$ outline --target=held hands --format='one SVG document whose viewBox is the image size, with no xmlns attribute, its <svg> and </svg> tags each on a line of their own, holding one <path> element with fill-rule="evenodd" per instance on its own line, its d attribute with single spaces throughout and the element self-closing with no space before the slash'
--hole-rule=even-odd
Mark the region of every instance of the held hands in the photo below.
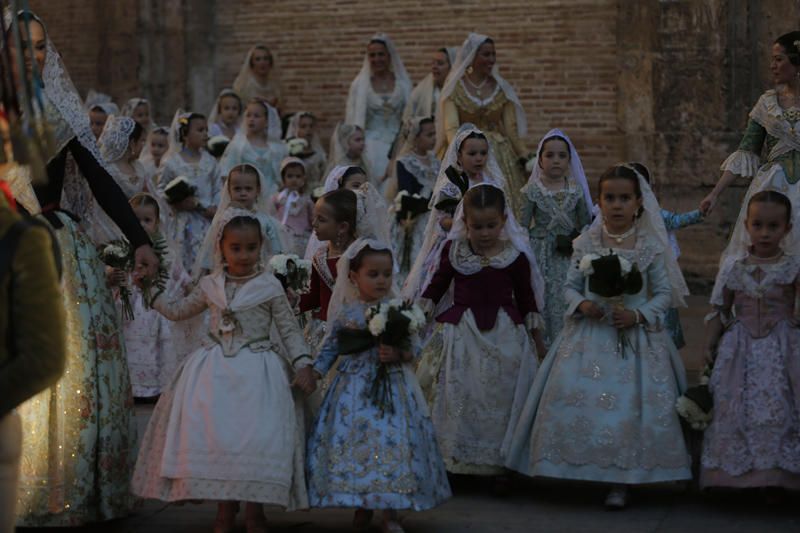
<svg viewBox="0 0 800 533">
<path fill-rule="evenodd" d="M 378 349 L 379 353 L 379 359 L 381 363 L 398 363 L 410 360 L 411 356 L 410 352 L 401 350 L 397 348 L 383 344 L 381 344 Z"/>
<path fill-rule="evenodd" d="M 291 385 L 294 387 L 298 388 L 308 395 L 312 393 L 316 390 L 316 384 L 318 377 L 318 375 L 311 365 L 308 365 L 296 371 L 294 379 Z"/>
<path fill-rule="evenodd" d="M 704 217 L 709 215 L 712 211 L 716 205 L 718 199 L 715 193 L 712 190 L 701 202 L 699 208 Z"/>
</svg>

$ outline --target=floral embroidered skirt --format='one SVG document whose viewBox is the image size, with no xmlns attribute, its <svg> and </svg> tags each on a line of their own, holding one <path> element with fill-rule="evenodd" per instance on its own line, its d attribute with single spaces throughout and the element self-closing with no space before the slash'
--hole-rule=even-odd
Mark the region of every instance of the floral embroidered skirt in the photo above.
<svg viewBox="0 0 800 533">
<path fill-rule="evenodd" d="M 618 353 L 617 330 L 604 322 L 570 318 L 543 362 L 511 437 L 504 445 L 507 467 L 527 475 L 626 484 L 636 484 L 691 479 L 690 460 L 674 403 L 685 386 L 685 371 L 676 349 L 664 331 L 650 333 L 641 327 L 628 332 L 629 343 L 623 353 Z"/>
<path fill-rule="evenodd" d="M 95 521 L 107 520 L 127 515 L 132 501 L 129 490 L 130 477 L 135 454 L 136 430 L 128 369 L 116 307 L 105 280 L 104 271 L 96 249 L 77 225 L 66 216 L 58 215 L 65 226 L 55 232 L 61 251 L 64 277 L 62 286 L 63 302 L 66 308 L 67 352 L 65 373 L 57 384 L 26 402 L 18 410 L 23 422 L 23 452 L 17 509 L 19 526 L 75 526 Z"/>
<path fill-rule="evenodd" d="M 509 422 L 517 417 L 537 370 L 537 361 L 534 349 L 524 325 L 516 325 L 504 311 L 500 309 L 493 330 L 479 331 L 471 311 L 466 311 L 458 325 L 440 324 L 424 348 L 417 374 L 429 404 L 441 451 L 448 471 L 461 474 L 496 475 L 505 471 L 501 447 L 509 427 Z"/>
</svg>

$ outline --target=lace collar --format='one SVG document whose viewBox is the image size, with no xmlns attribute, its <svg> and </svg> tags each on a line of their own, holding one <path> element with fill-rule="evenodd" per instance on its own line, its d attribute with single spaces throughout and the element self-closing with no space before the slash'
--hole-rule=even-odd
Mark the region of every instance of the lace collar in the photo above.
<svg viewBox="0 0 800 533">
<path fill-rule="evenodd" d="M 504 248 L 497 254 L 488 258 L 474 253 L 468 241 L 464 239 L 452 241 L 449 253 L 449 257 L 451 264 L 455 270 L 464 275 L 471 275 L 476 273 L 487 267 L 498 269 L 504 269 L 513 263 L 521 253 L 510 242 L 506 241 Z"/>
<path fill-rule="evenodd" d="M 475 96 L 468 91 L 462 77 L 459 81 L 459 85 L 460 84 L 465 96 L 474 103 L 480 107 L 484 107 L 490 104 L 501 90 L 500 84 L 496 83 L 494 89 L 490 95 L 484 99 L 481 99 Z"/>
<path fill-rule="evenodd" d="M 609 250 L 620 256 L 624 257 L 637 265 L 638 269 L 643 272 L 648 268 L 656 256 L 661 253 L 656 240 L 646 235 L 637 234 L 636 245 L 630 249 L 615 248 L 603 245 L 601 236 L 602 230 L 602 226 L 598 224 L 591 227 L 575 241 L 575 246 L 576 252 L 580 250 L 581 255 L 588 253 L 592 253 L 607 254 Z"/>
<path fill-rule="evenodd" d="M 772 285 L 792 285 L 800 274 L 800 257 L 786 254 L 774 263 L 747 263 L 747 256 L 738 260 L 733 268 L 723 274 L 725 286 L 734 291 L 740 291 L 753 298 L 761 298 Z M 765 275 L 759 280 L 753 275 L 759 270 Z"/>
</svg>

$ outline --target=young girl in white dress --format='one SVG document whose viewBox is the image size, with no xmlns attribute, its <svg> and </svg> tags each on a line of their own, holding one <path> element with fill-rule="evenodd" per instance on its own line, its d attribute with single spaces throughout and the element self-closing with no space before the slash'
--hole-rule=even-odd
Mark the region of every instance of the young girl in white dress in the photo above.
<svg viewBox="0 0 800 533">
<path fill-rule="evenodd" d="M 664 325 L 665 312 L 672 306 L 682 305 L 688 290 L 672 251 L 657 201 L 645 179 L 628 165 L 616 165 L 607 170 L 600 178 L 598 192 L 602 216 L 573 243 L 574 251 L 565 286 L 566 317 L 564 329 L 550 349 L 531 388 L 520 417 L 504 446 L 507 467 L 527 475 L 600 482 L 612 485 L 605 502 L 608 508 L 619 509 L 628 503 L 628 486 L 691 479 L 690 462 L 675 404 L 686 385 L 685 369 Z M 593 276 L 599 258 L 612 252 L 617 256 L 618 272 L 631 272 L 627 293 L 616 295 L 617 290 Z"/>
<path fill-rule="evenodd" d="M 158 186 L 163 162 L 165 161 L 164 157 L 169 148 L 169 128 L 162 126 L 156 126 L 147 136 L 145 148 L 139 157 L 139 161 L 143 167 L 146 180 L 145 189 L 152 194 L 158 194 Z"/>
<path fill-rule="evenodd" d="M 307 187 L 309 191 L 321 185 L 327 166 L 327 156 L 318 134 L 316 117 L 308 111 L 297 111 L 290 120 L 286 132 L 286 140 L 297 138 L 305 140 L 307 145 L 306 150 L 299 154 L 290 154 L 301 158 L 306 168 Z"/>
<path fill-rule="evenodd" d="M 330 173 L 336 166 L 357 166 L 365 170 L 371 178 L 364 154 L 366 144 L 364 131 L 362 127 L 351 124 L 339 124 L 334 131 L 331 140 L 331 148 L 326 173 Z"/>
<path fill-rule="evenodd" d="M 239 131 L 227 147 L 220 161 L 220 168 L 223 175 L 227 175 L 234 166 L 246 163 L 253 165 L 260 171 L 264 178 L 265 192 L 268 198 L 280 189 L 280 164 L 287 154 L 287 148 L 281 140 L 281 131 L 280 118 L 276 110 L 261 99 L 256 99 L 248 102 L 245 108 L 242 126 Z"/>
<path fill-rule="evenodd" d="M 245 516 L 248 533 L 266 532 L 263 504 L 292 509 L 307 507 L 304 471 L 304 431 L 301 404 L 295 401 L 291 387 L 292 368 L 309 364 L 308 348 L 279 281 L 260 264 L 263 238 L 259 221 L 248 211 L 232 208 L 225 211 L 217 244 L 213 274 L 203 277 L 190 296 L 174 302 L 159 294 L 152 306 L 171 320 L 182 320 L 210 310 L 209 328 L 202 346 L 184 361 L 170 385 L 163 391 L 142 440 L 131 487 L 135 495 L 169 501 L 200 499 L 220 500 L 214 533 L 232 532 L 239 501 L 247 502 Z"/>
<path fill-rule="evenodd" d="M 201 114 L 177 111 L 170 130 L 169 149 L 164 158 L 163 168 L 158 183 L 159 194 L 171 207 L 167 232 L 167 236 L 179 249 L 185 270 L 191 273 L 199 247 L 203 241 L 220 199 L 221 182 L 216 161 L 205 149 L 208 138 L 206 117 Z M 184 180 L 194 191 L 193 197 L 180 203 L 170 202 L 166 191 L 180 179 Z"/>
<path fill-rule="evenodd" d="M 306 166 L 303 160 L 295 157 L 288 157 L 283 160 L 281 167 L 282 190 L 271 198 L 272 207 L 276 210 L 276 218 L 290 236 L 291 242 L 290 251 L 303 258 L 311 234 L 314 204 L 308 192 Z"/>
</svg>

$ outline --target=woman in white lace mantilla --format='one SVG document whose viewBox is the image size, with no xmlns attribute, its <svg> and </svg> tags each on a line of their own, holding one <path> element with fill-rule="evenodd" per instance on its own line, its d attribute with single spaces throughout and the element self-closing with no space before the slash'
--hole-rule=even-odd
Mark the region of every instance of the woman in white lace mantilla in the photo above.
<svg viewBox="0 0 800 533">
<path fill-rule="evenodd" d="M 278 109 L 281 102 L 280 76 L 274 60 L 274 54 L 265 44 L 256 44 L 247 53 L 241 68 L 233 84 L 233 89 L 243 102 L 247 102 L 255 98 L 263 99 L 270 105 Z"/>
<path fill-rule="evenodd" d="M 361 70 L 351 84 L 347 102 L 345 123 L 361 126 L 366 133 L 366 146 L 364 154 L 369 172 L 374 185 L 380 185 L 385 178 L 391 150 L 401 129 L 403 112 L 411 90 L 411 83 L 399 54 L 392 41 L 387 35 L 378 33 L 370 39 Z"/>
</svg>

